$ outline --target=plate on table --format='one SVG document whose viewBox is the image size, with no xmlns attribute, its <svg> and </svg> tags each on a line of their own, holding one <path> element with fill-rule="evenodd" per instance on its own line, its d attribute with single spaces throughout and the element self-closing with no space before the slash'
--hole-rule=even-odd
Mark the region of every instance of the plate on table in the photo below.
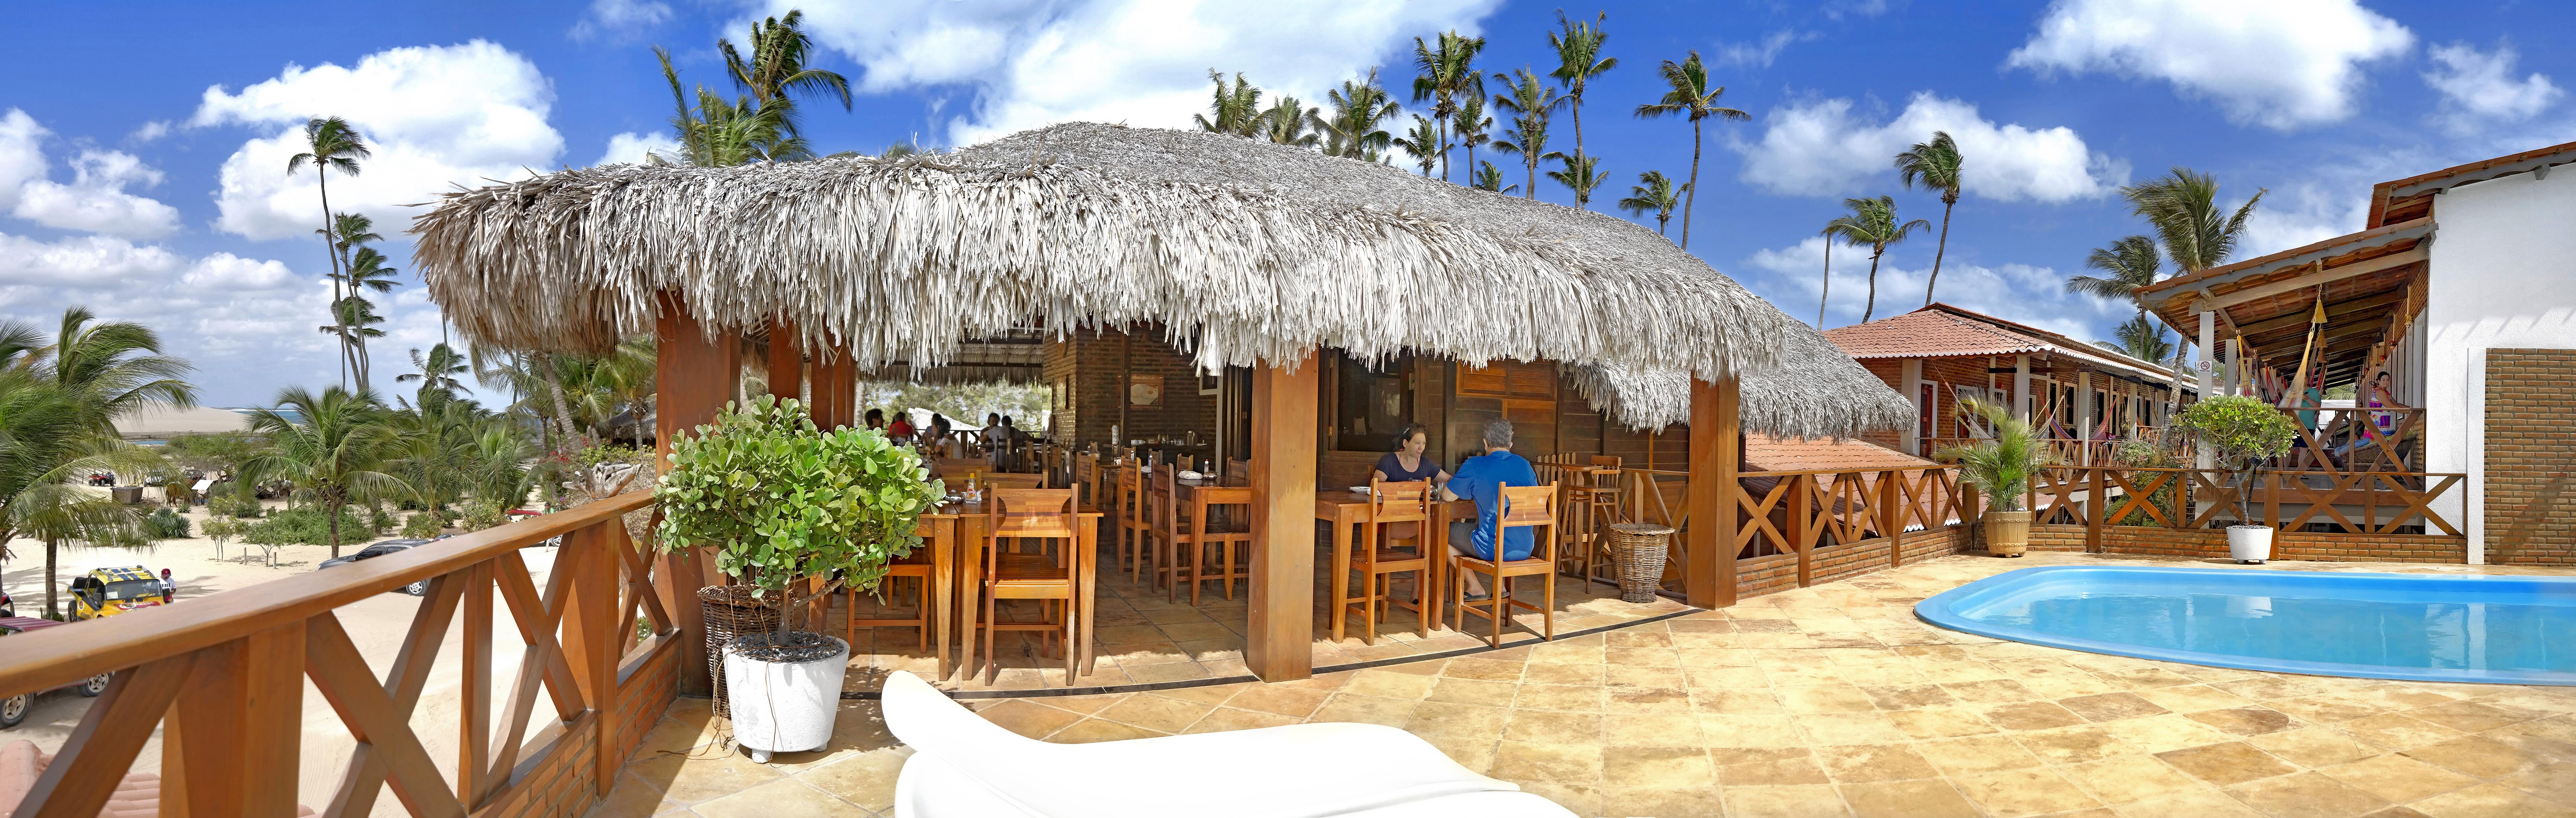
<svg viewBox="0 0 2576 818">
<path fill-rule="evenodd" d="M 1371 493 L 1370 486 L 1351 486 L 1348 490 L 1356 494 L 1367 495 Z"/>
<path fill-rule="evenodd" d="M 1182 470 L 1176 473 L 1177 479 L 1195 481 L 1205 479 L 1206 475 L 1193 470 Z"/>
</svg>

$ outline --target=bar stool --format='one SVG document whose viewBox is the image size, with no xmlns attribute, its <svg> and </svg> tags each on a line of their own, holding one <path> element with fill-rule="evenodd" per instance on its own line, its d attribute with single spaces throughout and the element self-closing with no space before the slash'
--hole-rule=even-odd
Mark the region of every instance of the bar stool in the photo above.
<svg viewBox="0 0 2576 818">
<path fill-rule="evenodd" d="M 1341 639 L 1345 621 L 1356 609 L 1362 619 L 1361 637 L 1365 645 L 1373 645 L 1382 603 L 1414 611 L 1427 639 L 1435 627 L 1423 606 L 1431 594 L 1439 593 L 1429 582 L 1433 556 L 1427 543 L 1432 542 L 1430 504 L 1432 491 L 1429 481 L 1385 482 L 1372 479 L 1370 486 L 1370 514 L 1350 567 L 1360 577 L 1360 589 L 1337 600 L 1333 639 Z M 1409 603 L 1391 596 L 1393 574 L 1414 573 L 1414 600 Z M 1380 545 L 1381 526 L 1401 522 L 1415 522 L 1417 534 L 1409 538 L 1389 538 Z M 1409 551 L 1398 546 L 1410 545 Z"/>
<path fill-rule="evenodd" d="M 1190 518 L 1195 524 L 1188 529 L 1187 544 L 1191 556 L 1189 572 L 1192 606 L 1198 605 L 1204 580 L 1222 581 L 1227 601 L 1234 600 L 1234 580 L 1250 581 L 1252 535 L 1250 530 L 1253 496 L 1251 488 L 1202 485 L 1193 487 Z M 1241 513 L 1218 514 L 1219 509 L 1241 508 Z M 1221 525 L 1216 521 L 1219 516 L 1227 517 L 1227 523 Z"/>
<path fill-rule="evenodd" d="M 983 600 L 984 672 L 990 673 L 988 684 L 999 676 L 993 657 L 994 647 L 1002 631 L 1033 631 L 1045 634 L 1045 646 L 1052 646 L 1062 636 L 1067 686 L 1073 685 L 1080 645 L 1089 639 L 1089 634 L 1080 630 L 1080 611 L 1089 608 L 1093 600 L 1082 596 L 1083 578 L 1094 571 L 1095 562 L 1075 548 L 1075 503 L 1072 489 L 1036 489 L 996 488 L 984 502 L 988 516 L 985 530 Z M 1040 599 L 1043 610 L 1040 622 L 998 622 L 996 607 L 1000 599 Z M 999 545 L 1003 539 L 1063 540 L 1052 557 L 1042 553 L 1004 553 Z"/>
<path fill-rule="evenodd" d="M 845 640 L 855 647 L 855 631 L 860 628 L 893 627 L 913 627 L 917 633 L 916 651 L 927 652 L 931 609 L 932 556 L 929 552 L 930 544 L 926 542 L 910 553 L 886 565 L 884 574 L 880 581 L 883 590 L 890 591 L 892 582 L 897 578 L 910 579 L 917 595 L 913 615 L 908 618 L 859 618 L 857 608 L 860 591 L 855 585 L 844 585 L 844 606 L 848 616 L 845 628 Z M 881 596 L 892 596 L 881 592 Z"/>
<path fill-rule="evenodd" d="M 1515 608 L 1539 611 L 1543 617 L 1543 640 L 1553 640 L 1554 577 L 1557 562 L 1555 534 L 1558 488 L 1554 483 L 1538 486 L 1520 487 L 1502 486 L 1500 501 L 1502 506 L 1494 538 L 1497 559 L 1489 560 L 1453 553 L 1451 559 L 1454 599 L 1463 629 L 1468 614 L 1485 616 L 1492 625 L 1488 646 L 1499 648 L 1502 628 Z M 1549 529 L 1533 533 L 1533 551 L 1526 559 L 1507 561 L 1501 559 L 1510 529 L 1526 527 Z M 1512 598 L 1510 581 L 1525 576 L 1537 576 L 1543 579 L 1543 605 L 1536 607 Z M 1465 576 L 1469 570 L 1489 577 L 1490 599 L 1472 603 L 1465 599 Z"/>
<path fill-rule="evenodd" d="M 1605 532 L 1608 524 L 1619 522 L 1620 493 L 1615 478 L 1622 459 L 1612 456 L 1573 456 L 1564 470 L 1561 507 L 1563 523 L 1561 558 L 1573 575 L 1584 579 L 1586 591 L 1596 581 L 1617 587 L 1616 569 Z"/>
</svg>

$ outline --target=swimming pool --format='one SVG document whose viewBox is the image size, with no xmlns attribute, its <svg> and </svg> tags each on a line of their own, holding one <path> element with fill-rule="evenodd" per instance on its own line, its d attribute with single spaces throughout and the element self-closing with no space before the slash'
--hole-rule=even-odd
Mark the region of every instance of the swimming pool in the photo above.
<svg viewBox="0 0 2576 818">
<path fill-rule="evenodd" d="M 1944 628 L 2019 642 L 2158 660 L 2276 672 L 2430 681 L 2576 685 L 2576 578 L 2127 567 L 2055 566 L 2014 570 L 1952 589 L 1918 603 L 1917 616 Z"/>
</svg>

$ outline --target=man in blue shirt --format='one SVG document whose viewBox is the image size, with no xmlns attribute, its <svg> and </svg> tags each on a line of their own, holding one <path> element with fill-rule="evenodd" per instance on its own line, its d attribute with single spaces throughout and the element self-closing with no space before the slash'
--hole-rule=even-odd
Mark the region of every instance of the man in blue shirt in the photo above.
<svg viewBox="0 0 2576 818">
<path fill-rule="evenodd" d="M 1510 421 L 1497 419 L 1486 425 L 1481 436 L 1482 454 L 1466 459 L 1440 491 L 1444 500 L 1471 499 L 1478 508 L 1477 520 L 1452 520 L 1448 544 L 1455 553 L 1484 560 L 1495 560 L 1495 539 L 1500 513 L 1501 488 L 1506 485 L 1526 487 L 1539 484 L 1533 468 L 1527 460 L 1511 452 L 1514 435 Z M 1529 528 L 1514 528 L 1503 539 L 1501 558 L 1505 561 L 1527 559 L 1534 549 L 1534 532 Z M 1461 572 L 1469 600 L 1488 599 L 1487 591 L 1474 573 Z"/>
</svg>

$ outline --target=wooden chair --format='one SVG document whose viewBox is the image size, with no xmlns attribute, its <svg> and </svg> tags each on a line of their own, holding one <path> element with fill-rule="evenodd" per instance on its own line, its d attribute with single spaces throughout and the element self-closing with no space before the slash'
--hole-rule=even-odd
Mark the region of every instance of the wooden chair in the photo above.
<svg viewBox="0 0 2576 818">
<path fill-rule="evenodd" d="M 1095 453 L 1086 452 L 1072 457 L 1071 480 L 1068 486 L 1078 489 L 1077 503 L 1087 505 L 1100 505 L 1099 493 L 1100 471 L 1099 456 Z"/>
<path fill-rule="evenodd" d="M 1248 481 L 1251 473 L 1251 462 L 1247 459 L 1240 459 L 1226 458 L 1224 475 L 1234 478 Z"/>
<path fill-rule="evenodd" d="M 929 549 L 932 544 L 925 542 L 910 553 L 887 564 L 878 595 L 891 597 L 895 579 L 909 579 L 916 596 L 913 616 L 906 618 L 860 618 L 857 606 L 861 592 L 856 586 L 845 585 L 843 599 L 848 618 L 845 627 L 845 638 L 852 646 L 853 654 L 857 653 L 855 631 L 861 628 L 892 627 L 913 627 L 917 633 L 916 651 L 927 652 L 932 604 L 931 585 L 934 567 Z"/>
<path fill-rule="evenodd" d="M 1150 560 L 1150 567 L 1146 569 L 1156 586 L 1167 588 L 1167 601 L 1177 599 L 1181 581 L 1189 576 L 1190 566 L 1196 563 L 1197 550 L 1188 546 L 1194 542 L 1193 509 L 1178 504 L 1176 469 L 1164 465 L 1145 478 L 1146 489 L 1143 493 L 1149 498 L 1152 521 L 1145 553 L 1140 554 L 1140 560 Z"/>
<path fill-rule="evenodd" d="M 982 476 L 983 485 L 989 488 L 1028 489 L 1046 488 L 1047 476 L 1043 474 L 1005 473 L 987 473 Z"/>
<path fill-rule="evenodd" d="M 1432 541 L 1430 504 L 1433 491 L 1429 481 L 1388 482 L 1370 481 L 1370 514 L 1350 566 L 1360 581 L 1358 588 L 1335 601 L 1334 641 L 1342 638 L 1345 620 L 1356 610 L 1362 618 L 1361 637 L 1364 644 L 1373 645 L 1382 602 L 1414 611 L 1427 639 L 1435 628 L 1423 604 L 1429 596 L 1440 592 L 1429 584 L 1433 555 L 1426 544 Z M 1409 603 L 1391 596 L 1393 574 L 1413 572 L 1414 600 Z M 1385 537 L 1381 544 L 1381 526 L 1402 522 L 1415 522 L 1416 534 L 1410 538 Z"/>
<path fill-rule="evenodd" d="M 1621 521 L 1619 515 L 1621 496 L 1617 471 L 1622 461 L 1616 456 L 1567 455 L 1555 475 L 1541 474 L 1542 479 L 1553 479 L 1560 484 L 1561 527 L 1559 531 L 1561 568 L 1570 575 L 1584 579 L 1587 590 L 1596 580 L 1617 587 L 1615 562 L 1608 549 L 1607 525 Z"/>
<path fill-rule="evenodd" d="M 1131 583 L 1137 581 L 1143 562 L 1151 558 L 1150 546 L 1153 520 L 1148 513 L 1148 495 L 1143 475 L 1135 463 L 1129 462 L 1117 467 L 1114 485 L 1114 498 L 1120 570 L 1126 572 Z"/>
<path fill-rule="evenodd" d="M 1459 611 L 1462 630 L 1468 614 L 1485 616 L 1492 625 L 1488 646 L 1499 647 L 1502 630 L 1514 607 L 1537 611 L 1543 615 L 1543 640 L 1553 640 L 1554 577 L 1556 565 L 1557 484 L 1523 487 L 1502 486 L 1500 518 L 1495 532 L 1496 560 L 1451 554 L 1455 609 Z M 1501 561 L 1509 530 L 1526 527 L 1548 529 L 1533 533 L 1533 552 L 1522 560 Z M 1512 598 L 1510 580 L 1525 576 L 1538 576 L 1543 580 L 1543 604 L 1536 607 Z M 1465 599 L 1465 573 L 1471 571 L 1488 576 L 1488 600 L 1471 603 Z"/>
<path fill-rule="evenodd" d="M 1203 581 L 1222 581 L 1226 600 L 1234 600 L 1234 580 L 1250 581 L 1251 572 L 1252 535 L 1250 529 L 1253 495 L 1249 487 L 1193 486 L 1189 519 L 1195 523 L 1189 530 L 1187 544 L 1190 555 L 1189 579 L 1192 605 L 1199 605 Z M 1218 513 L 1228 508 L 1240 508 L 1238 512 Z"/>
<path fill-rule="evenodd" d="M 983 546 L 984 566 L 982 627 L 984 642 L 983 664 L 990 682 L 998 678 L 998 666 L 994 665 L 993 649 L 1002 631 L 1032 631 L 1044 633 L 1049 647 L 1062 635 L 1067 684 L 1072 685 L 1077 668 L 1078 647 L 1091 637 L 1079 629 L 1080 612 L 1093 602 L 1081 595 L 1084 577 L 1094 571 L 1094 561 L 1076 549 L 1076 508 L 1072 489 L 996 488 L 984 503 L 988 516 Z M 1044 612 L 1040 622 L 998 622 L 996 607 L 1000 599 L 1040 599 Z M 1006 553 L 999 545 L 1004 540 L 1062 540 L 1052 557 L 1044 553 Z"/>
</svg>

